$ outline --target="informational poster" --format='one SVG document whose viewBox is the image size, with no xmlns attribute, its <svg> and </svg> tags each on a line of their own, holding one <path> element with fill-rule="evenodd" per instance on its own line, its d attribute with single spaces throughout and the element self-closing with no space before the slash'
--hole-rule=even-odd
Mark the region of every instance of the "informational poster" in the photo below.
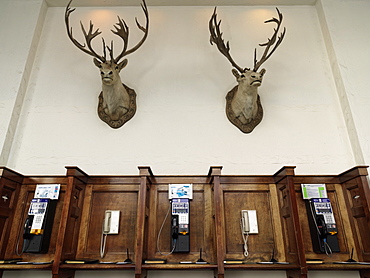
<svg viewBox="0 0 370 278">
<path fill-rule="evenodd" d="M 328 198 L 327 196 L 326 185 L 324 184 L 301 184 L 303 199 L 322 198 Z"/>
</svg>

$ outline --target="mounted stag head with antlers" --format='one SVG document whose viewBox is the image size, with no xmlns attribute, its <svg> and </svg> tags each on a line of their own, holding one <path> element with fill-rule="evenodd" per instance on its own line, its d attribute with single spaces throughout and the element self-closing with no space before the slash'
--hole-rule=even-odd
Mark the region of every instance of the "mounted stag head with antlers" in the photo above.
<svg viewBox="0 0 370 278">
<path fill-rule="evenodd" d="M 119 128 L 125 123 L 133 117 L 136 111 L 136 92 L 122 83 L 119 73 L 127 64 L 127 59 L 122 59 L 127 55 L 132 53 L 138 49 L 144 42 L 148 35 L 149 22 L 148 9 L 144 0 L 141 6 L 146 18 L 146 24 L 144 28 L 135 18 L 137 26 L 144 34 L 141 40 L 133 47 L 128 49 L 129 28 L 124 21 L 118 15 L 118 22 L 114 26 L 115 30 L 110 30 L 123 40 L 123 47 L 121 52 L 118 56 L 114 57 L 113 50 L 113 40 L 109 47 L 105 43 L 104 38 L 102 39 L 103 49 L 103 55 L 97 54 L 94 50 L 91 43 L 94 38 L 102 33 L 97 29 L 93 31 L 94 27 L 91 21 L 88 32 L 85 31 L 84 25 L 80 22 L 81 28 L 85 39 L 85 43 L 78 42 L 73 36 L 69 21 L 70 14 L 76 9 L 70 9 L 71 0 L 68 4 L 65 11 L 65 22 L 68 36 L 74 45 L 79 49 L 93 57 L 93 62 L 100 70 L 102 82 L 102 91 L 99 97 L 98 112 L 99 118 L 113 128 Z M 110 60 L 107 59 L 106 50 L 109 50 Z"/>
<path fill-rule="evenodd" d="M 230 54 L 230 49 L 228 41 L 225 43 L 222 37 L 223 34 L 220 30 L 221 20 L 217 21 L 216 7 L 212 16 L 209 22 L 210 38 L 211 45 L 215 44 L 220 52 L 228 59 L 233 67 L 232 72 L 238 83 L 226 96 L 226 112 L 228 119 L 244 133 L 249 133 L 261 122 L 263 115 L 263 111 L 257 89 L 262 84 L 262 80 L 266 70 L 264 69 L 258 72 L 258 70 L 263 63 L 269 58 L 281 43 L 285 35 L 286 29 L 285 29 L 278 35 L 279 30 L 283 19 L 283 16 L 277 8 L 278 18 L 273 18 L 264 22 L 267 23 L 273 22 L 277 24 L 277 26 L 271 38 L 268 38 L 268 42 L 258 45 L 265 48 L 265 49 L 260 60 L 256 60 L 257 50 L 254 51 L 254 65 L 253 69 L 247 68 L 242 68 L 236 64 Z"/>
</svg>

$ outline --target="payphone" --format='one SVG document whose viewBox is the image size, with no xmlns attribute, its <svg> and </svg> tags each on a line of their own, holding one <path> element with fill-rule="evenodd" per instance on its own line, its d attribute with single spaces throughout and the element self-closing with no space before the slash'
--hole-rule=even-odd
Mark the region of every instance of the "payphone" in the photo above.
<svg viewBox="0 0 370 278">
<path fill-rule="evenodd" d="M 190 222 L 189 218 L 190 214 L 190 205 L 189 200 L 192 199 L 192 184 L 169 184 L 169 198 L 171 201 L 171 239 L 170 243 L 172 252 L 177 253 L 183 253 L 190 252 Z"/>
<path fill-rule="evenodd" d="M 175 253 L 186 252 L 190 252 L 189 231 L 189 199 L 172 199 L 172 206 L 171 229 L 171 249 Z"/>
<path fill-rule="evenodd" d="M 31 200 L 26 219 L 22 231 L 18 236 L 16 245 L 15 252 L 19 256 L 23 253 L 47 253 L 48 251 L 53 225 L 55 212 L 58 198 L 59 198 L 60 184 L 37 184 L 35 190 L 34 199 Z M 20 238 L 23 233 L 23 244 L 21 253 L 19 253 L 19 248 Z"/>
<path fill-rule="evenodd" d="M 24 225 L 23 240 L 23 247 L 22 252 L 29 253 L 47 253 L 49 246 L 54 218 L 55 210 L 57 202 L 56 200 L 44 199 L 32 199 L 31 202 L 27 218 Z"/>
<path fill-rule="evenodd" d="M 101 238 L 100 247 L 100 257 L 104 259 L 106 245 L 107 235 L 118 235 L 119 233 L 120 212 L 119 210 L 106 210 L 104 215 L 104 219 L 103 221 Z"/>
<path fill-rule="evenodd" d="M 312 198 L 306 201 L 306 205 L 313 247 L 313 251 L 317 253 L 325 253 L 329 255 L 333 252 L 340 252 L 337 236 L 338 231 L 336 223 L 334 217 L 333 210 L 331 204 L 330 199 L 326 198 Z"/>
</svg>

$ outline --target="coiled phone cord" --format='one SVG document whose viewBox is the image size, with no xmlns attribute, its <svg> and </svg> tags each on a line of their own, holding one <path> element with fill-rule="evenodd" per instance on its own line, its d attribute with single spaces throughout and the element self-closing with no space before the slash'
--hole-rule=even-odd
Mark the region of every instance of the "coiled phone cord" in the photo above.
<svg viewBox="0 0 370 278">
<path fill-rule="evenodd" d="M 157 240 L 157 251 L 162 255 L 167 256 L 172 254 L 175 249 L 176 245 L 176 241 L 177 241 L 174 237 L 173 241 L 173 246 L 172 250 L 168 253 L 163 253 L 160 251 L 159 244 L 160 235 L 161 235 L 164 225 L 168 217 L 171 207 L 172 201 L 171 201 L 165 217 L 161 225 L 160 229 L 158 233 Z"/>
<path fill-rule="evenodd" d="M 242 223 L 243 219 L 240 219 L 240 224 L 241 232 L 244 244 L 244 253 L 243 253 L 245 257 L 248 257 L 249 254 L 248 249 L 248 245 L 247 243 L 249 235 L 248 231 L 244 236 L 243 229 L 243 225 Z"/>
<path fill-rule="evenodd" d="M 327 244 L 327 239 L 325 238 L 323 239 L 325 252 L 327 256 L 331 257 L 332 255 L 332 251 L 328 243 Z"/>
<path fill-rule="evenodd" d="M 100 257 L 103 258 L 104 256 L 106 245 L 107 234 L 104 233 L 104 224 L 103 222 L 102 231 L 101 237 L 100 250 Z"/>
</svg>

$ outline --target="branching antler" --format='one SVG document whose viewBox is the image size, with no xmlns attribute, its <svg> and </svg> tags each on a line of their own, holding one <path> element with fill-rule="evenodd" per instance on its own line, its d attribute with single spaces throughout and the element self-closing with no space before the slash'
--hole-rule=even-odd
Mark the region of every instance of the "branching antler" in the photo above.
<svg viewBox="0 0 370 278">
<path fill-rule="evenodd" d="M 148 36 L 149 22 L 148 10 L 146 5 L 145 0 L 143 0 L 143 2 L 141 5 L 143 11 L 145 15 L 146 20 L 146 24 L 144 28 L 138 21 L 136 17 L 135 19 L 137 26 L 144 34 L 143 38 L 139 41 L 137 45 L 128 50 L 127 51 L 128 43 L 129 29 L 124 20 L 120 19 L 120 17 L 118 17 L 118 23 L 114 26 L 116 30 L 111 30 L 113 33 L 122 38 L 124 44 L 122 52 L 114 59 L 115 63 L 118 63 L 120 59 L 121 59 L 125 56 L 132 53 L 138 49 L 143 44 L 147 37 Z"/>
<path fill-rule="evenodd" d="M 124 20 L 122 20 L 118 15 L 118 22 L 114 26 L 115 30 L 111 30 L 114 34 L 120 37 L 123 41 L 123 48 L 120 54 L 115 58 L 113 56 L 113 41 L 111 42 L 111 46 L 106 46 L 104 39 L 102 39 L 103 47 L 103 51 L 104 55 L 102 56 L 96 53 L 93 49 L 91 43 L 92 39 L 93 39 L 102 33 L 97 29 L 93 32 L 93 25 L 91 21 L 90 22 L 89 30 L 87 33 L 81 21 L 80 22 L 81 28 L 85 38 L 86 43 L 82 44 L 73 38 L 72 27 L 70 27 L 69 20 L 70 15 L 75 9 L 70 8 L 70 5 L 73 0 L 70 0 L 66 8 L 65 15 L 65 20 L 67 31 L 68 36 L 71 40 L 79 49 L 88 54 L 98 59 L 102 62 L 106 62 L 106 48 L 109 50 L 111 59 L 116 64 L 125 56 L 135 51 L 143 44 L 146 39 L 148 35 L 149 23 L 149 19 L 148 10 L 146 4 L 144 0 L 141 6 L 144 12 L 146 20 L 146 24 L 145 27 L 141 26 L 136 17 L 135 20 L 137 25 L 140 30 L 144 32 L 143 38 L 139 41 L 137 45 L 128 50 L 127 51 L 128 45 L 129 29 Z"/>
<path fill-rule="evenodd" d="M 229 60 L 233 67 L 234 67 L 241 73 L 245 72 L 244 71 L 241 67 L 236 64 L 229 53 L 230 49 L 229 45 L 229 41 L 227 41 L 225 46 L 224 38 L 223 40 L 222 36 L 223 34 L 220 30 L 221 20 L 217 22 L 217 18 L 216 9 L 218 7 L 215 7 L 214 12 L 209 22 L 210 38 L 210 42 L 212 46 L 214 42 L 215 43 L 219 51 Z"/>
<path fill-rule="evenodd" d="M 281 32 L 279 36 L 277 36 L 283 19 L 283 15 L 280 12 L 278 8 L 276 8 L 279 18 L 280 19 L 278 19 L 274 17 L 271 19 L 264 22 L 265 23 L 275 22 L 277 24 L 277 28 L 275 29 L 274 27 L 274 33 L 271 38 L 271 40 L 269 37 L 267 42 L 262 44 L 259 44 L 259 46 L 266 46 L 265 50 L 260 60 L 258 62 L 256 58 L 256 54 L 257 50 L 255 48 L 254 55 L 254 66 L 253 71 L 257 71 L 262 64 L 270 57 L 280 44 L 282 41 L 285 35 L 286 30 L 285 26 L 283 32 Z M 273 47 L 270 53 L 269 54 L 270 47 L 272 47 L 273 45 Z"/>
<path fill-rule="evenodd" d="M 103 38 L 103 46 L 104 56 L 98 55 L 93 49 L 91 45 L 91 41 L 97 36 L 101 34 L 101 33 L 98 28 L 94 33 L 93 30 L 93 25 L 91 21 L 90 20 L 90 25 L 88 33 L 86 33 L 86 31 L 81 21 L 80 22 L 81 28 L 83 32 L 85 39 L 86 43 L 82 44 L 78 42 L 74 37 L 73 39 L 72 27 L 70 27 L 69 20 L 70 15 L 75 9 L 76 8 L 72 9 L 70 7 L 72 0 L 70 0 L 66 8 L 65 15 L 65 22 L 67 30 L 68 37 L 70 38 L 74 45 L 84 52 L 98 59 L 102 62 L 103 62 L 107 61 L 106 60 L 105 42 Z"/>
</svg>

